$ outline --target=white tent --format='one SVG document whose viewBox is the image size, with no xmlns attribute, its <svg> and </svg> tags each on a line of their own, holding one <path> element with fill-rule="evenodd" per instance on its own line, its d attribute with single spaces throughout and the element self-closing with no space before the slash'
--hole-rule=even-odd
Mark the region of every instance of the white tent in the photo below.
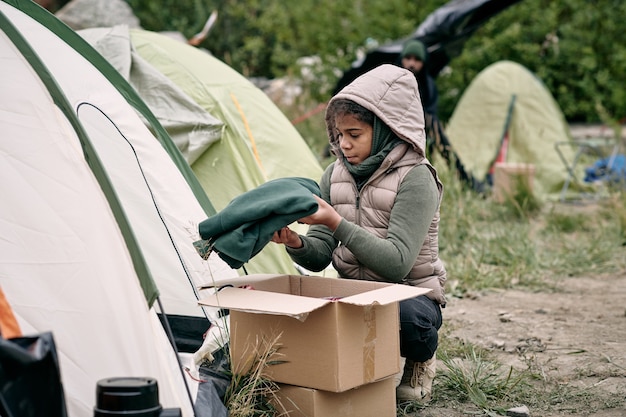
<svg viewBox="0 0 626 417">
<path fill-rule="evenodd" d="M 216 256 L 205 262 L 198 256 L 192 244 L 197 237 L 197 223 L 206 218 L 208 200 L 175 146 L 139 97 L 109 64 L 77 35 L 44 10 L 31 1 L 3 0 L 0 4 L 0 74 L 2 78 L 0 108 L 0 191 L 4 197 L 0 209 L 0 285 L 9 300 L 24 334 L 51 331 L 55 338 L 69 414 L 73 417 L 93 416 L 96 382 L 103 378 L 126 376 L 154 377 L 158 382 L 162 406 L 182 408 L 184 416 L 193 416 L 192 399 L 176 354 L 157 315 L 156 307 L 162 306 L 165 314 L 202 319 L 212 312 L 197 307 L 197 284 L 238 275 Z M 151 121 L 157 137 L 143 124 L 142 118 Z"/>
</svg>

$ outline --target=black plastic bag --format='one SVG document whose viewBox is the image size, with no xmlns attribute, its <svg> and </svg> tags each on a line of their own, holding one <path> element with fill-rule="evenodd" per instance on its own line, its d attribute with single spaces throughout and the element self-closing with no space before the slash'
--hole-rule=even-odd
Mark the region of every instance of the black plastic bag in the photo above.
<svg viewBox="0 0 626 417">
<path fill-rule="evenodd" d="M 213 353 L 214 358 L 213 362 L 202 364 L 199 369 L 199 374 L 203 382 L 199 384 L 195 407 L 196 417 L 227 417 L 229 414 L 227 408 L 223 403 L 225 395 L 230 383 L 231 379 L 230 360 L 228 350 L 228 344 Z"/>
<path fill-rule="evenodd" d="M 0 416 L 5 417 L 68 417 L 55 344 L 51 333 L 43 333 L 38 335 L 5 339 L 0 336 Z"/>
</svg>

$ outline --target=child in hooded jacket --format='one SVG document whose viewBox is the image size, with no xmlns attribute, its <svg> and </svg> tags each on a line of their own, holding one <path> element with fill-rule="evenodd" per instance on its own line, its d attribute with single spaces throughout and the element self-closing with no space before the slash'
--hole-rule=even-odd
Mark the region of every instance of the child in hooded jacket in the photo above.
<svg viewBox="0 0 626 417">
<path fill-rule="evenodd" d="M 321 198 L 315 196 L 319 206 L 315 213 L 298 221 L 311 225 L 306 235 L 300 235 L 287 227 L 276 232 L 271 241 L 283 244 L 293 261 L 311 271 L 321 271 L 331 263 L 341 278 L 379 281 L 424 287 L 433 290 L 427 294 L 400 302 L 400 353 L 405 364 L 397 379 L 397 399 L 404 400 L 430 401 L 436 368 L 436 352 L 442 319 L 441 309 L 446 303 L 444 288 L 446 277 L 445 267 L 439 256 L 438 233 L 443 187 L 435 169 L 425 156 L 424 114 L 416 79 L 412 72 L 396 66 L 385 64 L 367 72 L 337 93 L 329 102 L 325 118 L 331 149 L 338 159 L 326 169 L 320 181 Z"/>
</svg>

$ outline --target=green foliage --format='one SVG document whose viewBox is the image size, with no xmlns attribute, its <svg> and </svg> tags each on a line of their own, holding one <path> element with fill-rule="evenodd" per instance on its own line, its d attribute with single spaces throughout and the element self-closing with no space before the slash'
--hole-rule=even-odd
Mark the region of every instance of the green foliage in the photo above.
<svg viewBox="0 0 626 417">
<path fill-rule="evenodd" d="M 126 0 L 140 21 L 141 25 L 146 29 L 154 31 L 179 31 L 189 38 L 194 34 L 200 31 L 208 18 L 212 10 L 205 7 L 205 2 L 201 0 L 161 0 L 157 2 L 150 0 Z"/>
<path fill-rule="evenodd" d="M 494 62 L 505 59 L 518 62 L 537 74 L 554 96 L 569 121 L 596 122 L 600 120 L 596 110 L 596 102 L 600 103 L 619 119 L 626 116 L 625 88 L 626 74 L 623 70 L 626 66 L 626 44 L 622 32 L 621 16 L 626 15 L 626 3 L 613 0 L 603 0 L 592 2 L 581 0 L 554 1 L 544 0 L 525 0 L 511 7 L 489 21 L 468 41 L 461 56 L 451 61 L 451 74 L 439 78 L 438 84 L 442 91 L 452 93 L 442 95 L 441 116 L 444 121 L 451 114 L 462 92 L 477 72 Z"/>
<path fill-rule="evenodd" d="M 144 28 L 156 31 L 169 30 L 180 31 L 188 38 L 200 30 L 212 11 L 218 10 L 218 19 L 208 38 L 202 46 L 246 76 L 274 78 L 296 73 L 299 58 L 317 55 L 323 63 L 318 75 L 329 78 L 321 95 L 326 100 L 339 75 L 366 47 L 379 44 L 410 35 L 427 14 L 445 2 L 441 0 L 429 0 L 420 2 L 419 6 L 414 1 L 402 0 L 339 2 L 332 0 L 236 0 L 165 0 L 157 3 L 147 0 L 128 0 Z"/>
<path fill-rule="evenodd" d="M 300 58 L 316 56 L 317 60 L 307 80 L 319 101 L 327 101 L 337 80 L 356 58 L 373 46 L 410 36 L 427 15 L 447 2 L 443 0 L 384 0 L 348 2 L 329 0 L 164 0 L 157 2 L 149 0 L 127 0 L 146 29 L 157 31 L 180 31 L 188 38 L 199 32 L 213 10 L 218 10 L 219 16 L 208 38 L 200 45 L 246 76 L 274 78 L 289 75 L 300 78 Z M 626 116 L 626 45 L 624 38 L 622 17 L 626 15 L 626 2 L 618 0 L 602 0 L 591 2 L 584 0 L 525 0 L 510 7 L 491 19 L 470 38 L 462 52 L 438 78 L 440 93 L 440 119 L 448 120 L 463 92 L 477 74 L 489 65 L 500 60 L 516 61 L 536 73 L 554 96 L 568 120 L 586 122 L 600 121 L 597 109 L 599 104 L 618 120 Z"/>
<path fill-rule="evenodd" d="M 288 76 L 300 77 L 300 58 L 316 56 L 317 60 L 307 80 L 319 101 L 327 100 L 343 71 L 369 48 L 411 35 L 426 16 L 444 4 L 447 0 L 359 0 L 351 2 L 327 0 L 189 0 L 127 0 L 146 29 L 157 31 L 180 31 L 188 38 L 200 31 L 213 10 L 218 10 L 218 20 L 202 46 L 246 76 L 270 78 Z M 623 33 L 623 18 L 626 14 L 626 2 L 619 0 L 601 0 L 590 2 L 583 0 L 523 0 L 492 18 L 469 39 L 462 52 L 438 78 L 440 93 L 440 119 L 448 120 L 463 92 L 476 75 L 487 66 L 500 60 L 516 61 L 535 73 L 548 86 L 569 121 L 596 122 L 600 120 L 597 110 L 598 103 L 618 120 L 626 116 L 626 42 Z"/>
</svg>

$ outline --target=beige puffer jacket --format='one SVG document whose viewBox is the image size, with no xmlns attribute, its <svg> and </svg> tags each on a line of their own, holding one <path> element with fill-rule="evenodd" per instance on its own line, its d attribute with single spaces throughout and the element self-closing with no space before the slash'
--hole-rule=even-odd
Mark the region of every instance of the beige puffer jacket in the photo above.
<svg viewBox="0 0 626 417">
<path fill-rule="evenodd" d="M 359 225 L 374 234 L 382 238 L 386 237 L 390 213 L 399 187 L 406 174 L 415 166 L 423 164 L 429 167 L 438 185 L 440 204 L 443 192 L 443 186 L 431 164 L 424 155 L 425 140 L 424 117 L 415 78 L 411 72 L 392 65 L 383 65 L 360 77 L 336 95 L 333 99 L 342 98 L 349 99 L 372 111 L 394 131 L 408 145 L 400 145 L 393 149 L 381 166 L 371 177 L 358 195 L 353 178 L 339 159 L 335 164 L 331 179 L 331 202 L 339 214 L 347 220 Z M 438 230 L 440 215 L 438 208 L 431 222 L 428 233 L 413 267 L 410 272 L 403 280 L 406 284 L 429 288 L 433 290 L 428 296 L 442 305 L 446 304 L 444 288 L 447 273 L 438 253 Z M 349 249 L 342 245 L 333 253 L 333 264 L 341 276 L 372 280 L 381 280 L 373 271 L 363 269 Z M 338 147 L 338 143 L 333 136 L 332 120 L 327 120 L 331 145 Z"/>
</svg>

